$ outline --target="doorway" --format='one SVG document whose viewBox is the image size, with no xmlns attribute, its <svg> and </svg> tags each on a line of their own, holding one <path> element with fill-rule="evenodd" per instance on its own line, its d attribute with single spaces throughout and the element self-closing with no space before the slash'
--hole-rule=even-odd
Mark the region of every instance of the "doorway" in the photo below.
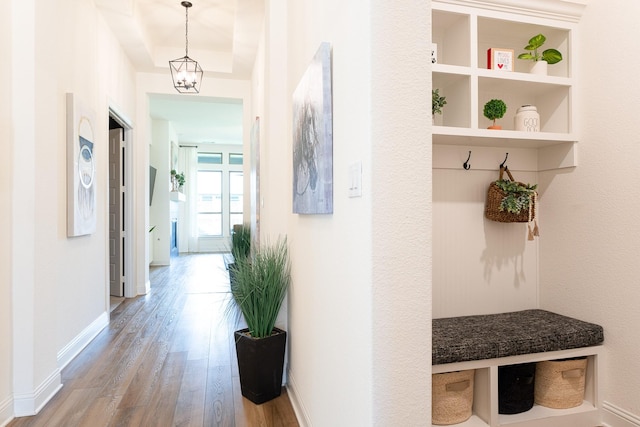
<svg viewBox="0 0 640 427">
<path fill-rule="evenodd" d="M 130 232 L 132 224 L 132 204 L 130 186 L 130 175 L 129 154 L 131 149 L 129 145 L 131 126 L 122 116 L 110 109 L 109 116 L 108 203 L 109 251 L 109 292 L 111 299 L 129 297 L 135 295 L 130 291 L 132 278 L 130 273 L 132 264 L 131 256 L 132 256 Z"/>
</svg>

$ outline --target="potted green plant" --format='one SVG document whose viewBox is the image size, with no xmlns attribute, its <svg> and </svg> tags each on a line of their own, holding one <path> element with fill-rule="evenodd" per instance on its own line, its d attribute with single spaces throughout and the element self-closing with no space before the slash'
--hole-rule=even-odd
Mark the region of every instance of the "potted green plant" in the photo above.
<svg viewBox="0 0 640 427">
<path fill-rule="evenodd" d="M 529 52 L 521 53 L 518 57 L 518 59 L 529 60 L 534 61 L 530 72 L 537 74 L 547 74 L 547 64 L 555 64 L 563 60 L 561 52 L 552 48 L 539 52 L 539 50 L 546 41 L 546 37 L 542 34 L 538 34 L 530 39 L 527 46 L 523 48 Z"/>
<path fill-rule="evenodd" d="M 436 114 L 442 114 L 442 108 L 447 104 L 446 97 L 439 95 L 439 89 L 435 88 L 437 89 L 432 89 L 432 120 L 434 120 Z"/>
<path fill-rule="evenodd" d="M 235 259 L 244 258 L 249 257 L 251 249 L 251 229 L 249 224 L 244 223 L 242 224 L 234 224 L 231 235 L 231 247 L 230 251 L 231 255 L 230 259 L 227 263 L 227 270 L 228 268 L 230 283 L 234 280 Z"/>
<path fill-rule="evenodd" d="M 281 238 L 274 244 L 267 242 L 253 248 L 249 256 L 236 259 L 234 263 L 234 279 L 231 285 L 231 301 L 230 310 L 238 312 L 245 320 L 247 327 L 234 332 L 239 373 L 242 395 L 256 404 L 260 404 L 279 396 L 281 392 L 286 342 L 286 332 L 275 327 L 276 320 L 290 284 L 290 265 L 286 238 Z"/>
<path fill-rule="evenodd" d="M 501 201 L 499 209 L 513 214 L 519 214 L 523 211 L 528 211 L 534 195 L 537 188 L 537 184 L 534 185 L 503 179 L 495 181 L 496 186 L 504 192 L 504 196 Z"/>
<path fill-rule="evenodd" d="M 488 129 L 502 129 L 502 127 L 496 124 L 496 120 L 502 118 L 506 112 L 507 108 L 506 104 L 502 100 L 498 99 L 492 99 L 485 104 L 483 112 L 484 116 L 490 120 L 493 120 L 493 125 L 488 127 Z"/>
<path fill-rule="evenodd" d="M 185 183 L 185 180 L 184 173 L 179 173 L 174 169 L 170 170 L 172 185 L 172 191 L 180 191 Z"/>
<path fill-rule="evenodd" d="M 251 248 L 251 229 L 249 224 L 244 223 L 234 225 L 231 237 L 231 254 L 233 255 L 234 259 L 242 257 L 245 258 L 249 256 Z"/>
</svg>

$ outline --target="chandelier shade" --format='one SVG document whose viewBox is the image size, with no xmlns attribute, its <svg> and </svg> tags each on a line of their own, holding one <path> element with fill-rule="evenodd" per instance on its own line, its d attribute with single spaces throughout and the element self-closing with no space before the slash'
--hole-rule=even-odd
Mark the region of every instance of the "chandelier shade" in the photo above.
<svg viewBox="0 0 640 427">
<path fill-rule="evenodd" d="M 203 75 L 203 71 L 198 62 L 186 56 L 184 57 L 169 61 L 173 82 L 174 86 L 179 93 L 199 93 L 200 85 Z"/>
<path fill-rule="evenodd" d="M 173 84 L 176 90 L 180 93 L 199 93 L 203 75 L 203 71 L 199 63 L 188 56 L 188 9 L 192 7 L 192 3 L 188 1 L 182 1 L 181 4 L 185 9 L 185 56 L 169 61 Z"/>
</svg>

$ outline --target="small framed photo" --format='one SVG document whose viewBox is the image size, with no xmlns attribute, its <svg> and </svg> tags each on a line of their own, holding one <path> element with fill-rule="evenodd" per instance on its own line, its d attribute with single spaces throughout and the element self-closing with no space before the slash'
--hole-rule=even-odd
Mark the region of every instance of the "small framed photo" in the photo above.
<svg viewBox="0 0 640 427">
<path fill-rule="evenodd" d="M 487 68 L 492 69 L 504 71 L 513 71 L 514 57 L 514 49 L 493 48 L 489 48 L 487 52 Z"/>
</svg>

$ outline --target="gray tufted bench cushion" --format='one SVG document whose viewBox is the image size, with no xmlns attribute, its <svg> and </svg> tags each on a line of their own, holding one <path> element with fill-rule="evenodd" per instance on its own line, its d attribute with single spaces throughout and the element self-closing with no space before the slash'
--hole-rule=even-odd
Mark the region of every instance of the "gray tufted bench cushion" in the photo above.
<svg viewBox="0 0 640 427">
<path fill-rule="evenodd" d="M 600 345 L 604 340 L 604 332 L 601 326 L 543 310 L 534 309 L 500 314 L 466 316 L 434 319 L 432 323 L 433 334 L 432 361 L 433 365 L 504 357 L 518 355 L 570 349 Z"/>
</svg>

